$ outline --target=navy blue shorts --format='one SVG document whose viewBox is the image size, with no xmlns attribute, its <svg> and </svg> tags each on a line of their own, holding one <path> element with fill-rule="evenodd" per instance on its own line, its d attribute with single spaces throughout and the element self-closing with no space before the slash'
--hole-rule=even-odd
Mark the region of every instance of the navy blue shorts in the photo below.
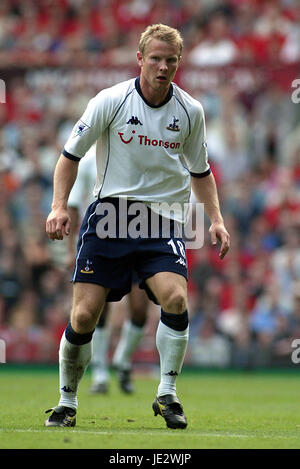
<svg viewBox="0 0 300 469">
<path fill-rule="evenodd" d="M 118 198 L 106 198 L 92 203 L 88 208 L 81 226 L 78 240 L 76 262 L 71 282 L 95 283 L 110 289 L 106 301 L 118 301 L 125 295 L 130 292 L 133 279 L 137 280 L 140 287 L 145 289 L 150 299 L 159 304 L 156 299 L 145 283 L 146 279 L 159 272 L 172 272 L 182 275 L 187 279 L 187 269 L 184 240 L 180 237 L 175 236 L 176 228 L 171 221 L 170 234 L 166 239 L 160 230 L 158 236 L 138 237 L 132 237 L 128 235 L 124 237 L 107 237 L 99 236 L 99 222 L 103 223 L 105 215 L 99 215 L 99 205 L 108 202 L 114 205 L 116 209 L 116 216 L 118 220 Z M 129 216 L 127 222 L 128 224 L 135 217 Z M 150 218 L 150 210 L 147 206 L 147 213 Z M 128 206 L 132 203 L 128 201 Z M 118 224 L 117 233 L 119 228 Z"/>
</svg>

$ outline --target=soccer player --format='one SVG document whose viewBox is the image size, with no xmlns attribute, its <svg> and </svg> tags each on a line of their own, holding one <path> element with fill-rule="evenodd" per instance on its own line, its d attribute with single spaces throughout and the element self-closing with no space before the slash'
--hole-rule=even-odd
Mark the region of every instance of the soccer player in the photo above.
<svg viewBox="0 0 300 469">
<path fill-rule="evenodd" d="M 139 288 L 137 283 L 133 281 L 132 288 L 128 296 L 128 302 L 130 318 L 125 320 L 122 326 L 120 338 L 112 359 L 113 366 L 117 369 L 118 373 L 120 389 L 125 393 L 129 394 L 134 392 L 134 387 L 131 376 L 132 366 L 132 356 L 139 344 L 144 332 L 144 328 L 147 318 L 147 311 L 149 301 L 144 291 Z M 81 213 L 83 208 L 86 209 L 95 199 L 92 194 L 92 189 L 95 183 L 96 177 L 96 155 L 95 146 L 94 144 L 81 161 L 79 166 L 76 180 L 68 199 L 68 210 L 72 224 L 68 240 L 68 258 L 67 263 L 70 267 L 74 265 L 74 244 Z M 103 310 L 93 335 L 92 346 L 93 352 L 91 362 L 92 378 L 91 393 L 104 393 L 108 392 L 109 382 L 109 373 L 107 360 L 110 338 L 111 329 L 107 322 L 110 309 L 107 302 Z"/>
<path fill-rule="evenodd" d="M 204 113 L 201 104 L 173 83 L 182 53 L 182 39 L 178 30 L 160 24 L 147 27 L 141 35 L 137 54 L 140 76 L 102 91 L 91 100 L 68 140 L 55 168 L 52 210 L 47 218 L 46 231 L 51 240 L 62 240 L 70 231 L 70 219 L 67 209 L 68 196 L 76 178 L 78 162 L 86 153 L 93 143 L 97 141 L 97 182 L 94 190 L 98 198 L 87 210 L 79 235 L 76 263 L 73 276 L 73 303 L 69 323 L 61 339 L 59 354 L 60 376 L 60 401 L 44 424 L 48 426 L 74 426 L 76 421 L 78 385 L 91 358 L 91 343 L 94 330 L 105 301 L 117 301 L 130 291 L 133 270 L 137 271 L 140 283 L 151 299 L 161 306 L 161 315 L 156 336 L 156 343 L 160 358 L 161 378 L 152 407 L 155 415 L 161 415 L 169 428 L 186 428 L 187 420 L 176 392 L 176 379 L 181 370 L 188 342 L 187 277 L 184 244 L 178 225 L 184 223 L 184 210 L 166 208 L 188 204 L 191 186 L 198 201 L 204 204 L 205 211 L 210 220 L 209 232 L 212 244 L 220 243 L 219 257 L 223 259 L 229 248 L 229 236 L 221 214 L 215 181 L 208 162 L 206 143 Z M 147 225 L 150 236 L 135 237 L 132 230 L 133 213 L 137 204 L 140 208 L 142 226 Z M 158 230 L 153 212 L 160 215 L 159 228 L 166 219 L 170 226 L 170 235 L 166 240 L 164 228 Z M 109 237 L 103 236 L 103 219 L 108 226 Z M 124 236 L 124 206 L 126 206 L 126 228 Z"/>
</svg>

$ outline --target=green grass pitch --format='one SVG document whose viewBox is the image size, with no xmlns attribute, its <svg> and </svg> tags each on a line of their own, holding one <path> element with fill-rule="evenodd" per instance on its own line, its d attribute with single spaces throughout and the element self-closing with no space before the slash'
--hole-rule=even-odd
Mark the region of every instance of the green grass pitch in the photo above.
<svg viewBox="0 0 300 469">
<path fill-rule="evenodd" d="M 136 393 L 133 395 L 124 395 L 119 390 L 116 376 L 112 373 L 109 395 L 91 396 L 88 391 L 90 384 L 90 372 L 86 373 L 80 386 L 77 424 L 75 428 L 46 428 L 43 423 L 47 416 L 43 411 L 57 404 L 58 398 L 57 384 L 58 380 L 57 368 L 29 367 L 18 367 L 5 364 L 0 366 L 0 449 L 91 449 L 210 449 L 300 448 L 300 434 L 299 373 L 294 370 L 278 372 L 249 372 L 201 371 L 191 372 L 186 369 L 178 379 L 177 386 L 178 395 L 183 403 L 189 426 L 186 430 L 169 430 L 160 416 L 154 417 L 151 406 L 157 388 L 158 378 L 135 375 Z"/>
</svg>

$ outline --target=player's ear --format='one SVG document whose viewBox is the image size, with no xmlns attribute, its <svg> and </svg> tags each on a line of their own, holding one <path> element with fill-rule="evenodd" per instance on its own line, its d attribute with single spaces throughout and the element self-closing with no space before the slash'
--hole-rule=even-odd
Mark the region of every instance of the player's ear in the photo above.
<svg viewBox="0 0 300 469">
<path fill-rule="evenodd" d="M 142 67 L 143 59 L 142 53 L 138 50 L 137 53 L 137 61 L 139 66 Z"/>
</svg>

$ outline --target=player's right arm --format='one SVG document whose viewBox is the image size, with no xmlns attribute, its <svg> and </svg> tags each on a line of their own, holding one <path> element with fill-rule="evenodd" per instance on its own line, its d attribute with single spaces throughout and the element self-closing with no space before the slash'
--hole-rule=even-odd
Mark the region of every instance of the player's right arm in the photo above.
<svg viewBox="0 0 300 469">
<path fill-rule="evenodd" d="M 104 90 L 95 97 L 90 100 L 85 111 L 80 119 L 75 125 L 71 134 L 64 147 L 63 153 L 61 155 L 56 166 L 54 176 L 54 192 L 52 206 L 52 210 L 47 219 L 46 226 L 46 230 L 48 237 L 52 240 L 62 240 L 70 231 L 70 217 L 67 208 L 68 197 L 76 179 L 78 168 L 78 163 L 100 136 L 109 123 L 112 115 L 114 115 L 115 103 L 112 99 L 109 91 Z"/>
<path fill-rule="evenodd" d="M 70 218 L 67 207 L 68 197 L 76 179 L 78 168 L 78 162 L 70 159 L 61 154 L 55 169 L 53 183 L 53 194 L 52 209 L 46 221 L 46 232 L 50 240 L 62 240 L 64 236 L 69 234 L 70 230 Z"/>
</svg>

